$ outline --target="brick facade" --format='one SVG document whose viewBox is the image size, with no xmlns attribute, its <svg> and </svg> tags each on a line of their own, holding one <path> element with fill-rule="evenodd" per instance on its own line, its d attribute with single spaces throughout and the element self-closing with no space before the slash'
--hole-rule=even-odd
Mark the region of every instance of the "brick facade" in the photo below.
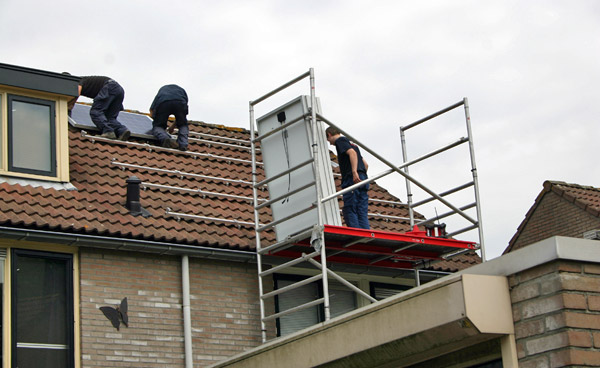
<svg viewBox="0 0 600 368">
<path fill-rule="evenodd" d="M 183 316 L 182 310 L 181 261 L 180 257 L 87 249 L 80 250 L 81 325 L 81 367 L 184 367 Z M 252 264 L 190 258 L 190 285 L 194 367 L 202 367 L 261 344 L 256 266 Z M 127 297 L 129 305 L 129 327 L 122 326 L 118 332 L 98 308 L 105 305 L 116 306 L 123 297 Z"/>
<path fill-rule="evenodd" d="M 509 276 L 519 366 L 523 368 L 534 368 L 576 366 L 600 366 L 600 268 L 597 264 L 565 261 L 555 261 Z"/>
<path fill-rule="evenodd" d="M 584 232 L 593 229 L 600 229 L 600 218 L 589 213 L 582 209 L 573 201 L 567 201 L 552 191 L 548 191 L 540 200 L 538 204 L 534 209 L 524 227 L 520 229 L 517 237 L 510 247 L 513 249 L 517 249 L 553 236 L 564 236 L 578 238 L 582 238 Z"/>
</svg>

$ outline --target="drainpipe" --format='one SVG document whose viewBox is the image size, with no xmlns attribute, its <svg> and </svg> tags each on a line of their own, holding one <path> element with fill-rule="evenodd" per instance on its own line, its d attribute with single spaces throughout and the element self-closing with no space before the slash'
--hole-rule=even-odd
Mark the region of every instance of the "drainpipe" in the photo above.
<svg viewBox="0 0 600 368">
<path fill-rule="evenodd" d="M 184 336 L 185 358 L 185 368 L 193 368 L 192 338 L 191 325 L 190 296 L 189 259 L 188 255 L 182 255 L 182 280 L 183 302 L 182 304 L 183 308 Z"/>
</svg>

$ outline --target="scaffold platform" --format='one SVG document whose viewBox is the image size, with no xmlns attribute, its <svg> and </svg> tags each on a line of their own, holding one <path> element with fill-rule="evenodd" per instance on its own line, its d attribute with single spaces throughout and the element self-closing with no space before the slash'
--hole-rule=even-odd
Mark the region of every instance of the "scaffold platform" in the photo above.
<svg viewBox="0 0 600 368">
<path fill-rule="evenodd" d="M 324 238 L 326 246 L 327 262 L 332 263 L 403 269 L 410 269 L 425 262 L 444 260 L 444 256 L 463 251 L 479 249 L 475 242 L 428 236 L 425 231 L 421 231 L 416 228 L 409 232 L 401 233 L 377 230 L 370 230 L 340 226 L 324 225 Z M 292 244 L 284 249 L 277 249 L 265 255 L 288 258 L 301 258 L 303 254 L 314 252 L 311 242 L 311 237 L 309 236 Z"/>
</svg>

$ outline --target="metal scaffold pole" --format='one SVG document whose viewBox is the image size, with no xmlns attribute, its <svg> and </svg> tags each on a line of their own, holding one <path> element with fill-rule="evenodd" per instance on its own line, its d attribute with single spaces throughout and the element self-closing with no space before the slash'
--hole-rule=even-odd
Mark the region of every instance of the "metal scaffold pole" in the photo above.
<svg viewBox="0 0 600 368">
<path fill-rule="evenodd" d="M 411 230 L 414 226 L 414 214 L 412 204 L 412 195 L 410 181 L 407 177 L 405 180 L 407 189 L 407 203 L 409 212 L 410 224 Z M 400 129 L 401 141 L 403 160 L 403 162 L 406 164 L 408 160 L 406 148 L 406 141 L 404 131 L 401 127 Z M 404 166 L 404 171 L 409 174 L 408 166 Z"/>
<path fill-rule="evenodd" d="M 313 162 L 316 182 L 317 198 L 317 212 L 318 216 L 317 227 L 319 241 L 321 242 L 320 247 L 322 270 L 322 278 L 324 301 L 324 313 L 326 321 L 330 319 L 330 305 L 328 279 L 326 256 L 326 248 L 324 243 L 323 224 L 323 205 L 321 201 L 322 197 L 321 179 L 319 173 L 319 158 L 317 142 L 317 132 L 316 105 L 314 69 L 310 67 L 311 116 L 312 138 L 312 148 L 314 160 Z"/>
<path fill-rule="evenodd" d="M 467 131 L 469 142 L 469 147 L 471 162 L 472 170 L 471 170 L 473 179 L 475 200 L 476 206 L 476 210 L 478 222 L 478 228 L 480 244 L 481 256 L 483 263 L 487 261 L 484 242 L 483 229 L 483 225 L 482 221 L 480 200 L 478 178 L 477 170 L 475 160 L 475 153 L 472 134 L 471 125 L 470 111 L 469 110 L 468 100 L 466 97 L 463 99 L 464 105 L 465 115 Z"/>
<path fill-rule="evenodd" d="M 258 230 L 260 226 L 259 221 L 259 214 L 257 209 L 259 205 L 258 201 L 257 186 L 252 184 L 254 215 L 255 239 L 255 243 L 257 255 L 257 264 L 258 278 L 259 296 L 261 323 L 261 335 L 263 343 L 267 341 L 267 333 L 265 321 L 265 305 L 263 297 L 264 291 L 263 281 L 261 275 L 263 270 L 261 252 L 261 246 L 260 233 Z M 249 105 L 251 142 L 252 172 L 253 183 L 257 183 L 258 179 L 256 160 L 256 150 L 254 141 L 255 137 L 254 110 L 253 102 L 250 101 Z"/>
</svg>

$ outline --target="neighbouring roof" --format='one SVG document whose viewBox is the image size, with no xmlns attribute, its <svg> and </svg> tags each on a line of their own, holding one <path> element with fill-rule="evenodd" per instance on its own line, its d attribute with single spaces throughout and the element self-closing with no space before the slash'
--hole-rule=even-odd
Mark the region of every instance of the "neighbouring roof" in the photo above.
<svg viewBox="0 0 600 368">
<path fill-rule="evenodd" d="M 503 253 L 504 254 L 516 249 L 516 242 L 540 205 L 546 194 L 553 193 L 559 197 L 563 201 L 573 204 L 584 212 L 596 218 L 600 218 L 600 188 L 575 184 L 571 184 L 560 181 L 545 181 L 543 185 L 543 189 L 537 197 L 533 205 L 526 214 L 524 219 L 519 226 L 516 233 L 511 239 L 508 246 Z M 568 216 L 564 216 L 564 221 L 569 221 Z"/>
<path fill-rule="evenodd" d="M 16 184 L 8 182 L 0 183 L 0 227 L 40 230 L 51 232 L 87 235 L 151 242 L 176 243 L 181 245 L 253 252 L 255 247 L 252 204 L 250 134 L 248 130 L 190 121 L 191 138 L 188 152 L 164 149 L 155 146 L 156 141 L 131 137 L 129 142 L 94 139 L 93 133 L 69 126 L 70 182 L 75 190 Z M 370 190 L 370 197 L 375 200 L 369 203 L 369 212 L 382 215 L 370 218 L 372 229 L 402 232 L 410 230 L 408 221 L 384 216 L 408 217 L 408 209 L 399 200 L 374 182 Z M 142 180 L 141 206 L 150 213 L 150 217 L 132 216 L 126 208 L 126 180 L 133 175 Z M 435 264 L 430 269 L 445 271 L 457 271 L 480 262 L 480 258 L 474 253 L 457 256 L 451 260 Z M 205 217 L 206 218 L 179 218 L 166 211 Z M 266 213 L 260 221 L 267 224 L 270 216 Z M 271 240 L 275 238 L 272 232 L 264 237 Z M 247 141 L 246 145 L 230 139 Z M 238 222 L 223 222 L 218 219 L 230 220 Z"/>
</svg>

